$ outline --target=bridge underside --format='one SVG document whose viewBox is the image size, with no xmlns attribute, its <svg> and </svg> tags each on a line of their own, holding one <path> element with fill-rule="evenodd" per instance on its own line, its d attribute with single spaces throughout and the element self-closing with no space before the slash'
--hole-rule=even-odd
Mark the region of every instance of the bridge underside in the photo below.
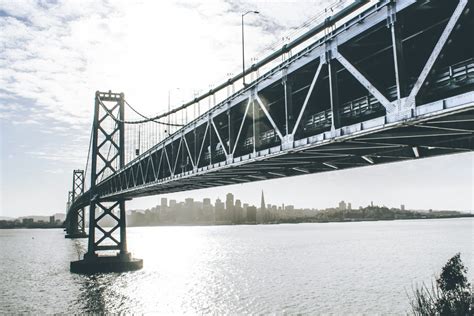
<svg viewBox="0 0 474 316">
<path fill-rule="evenodd" d="M 466 103 L 450 114 L 443 113 L 447 105 L 474 99 L 474 92 L 462 96 L 418 107 L 418 111 L 433 110 L 426 117 L 413 120 L 408 119 L 394 124 L 387 123 L 385 118 L 377 119 L 354 125 L 338 131 L 340 135 L 332 137 L 330 132 L 325 133 L 300 141 L 301 144 L 308 142 L 299 149 L 294 148 L 282 151 L 275 147 L 276 154 L 271 154 L 272 149 L 249 155 L 231 165 L 206 169 L 196 174 L 190 172 L 178 178 L 172 178 L 147 185 L 117 194 L 110 194 L 107 198 L 125 197 L 129 198 L 205 188 L 249 182 L 352 168 L 452 154 L 474 151 L 474 101 Z M 377 123 L 383 123 L 377 129 L 370 126 Z M 352 130 L 350 134 L 345 137 L 344 133 Z M 363 130 L 365 124 L 368 130 Z M 405 113 L 409 117 L 411 113 Z"/>
</svg>

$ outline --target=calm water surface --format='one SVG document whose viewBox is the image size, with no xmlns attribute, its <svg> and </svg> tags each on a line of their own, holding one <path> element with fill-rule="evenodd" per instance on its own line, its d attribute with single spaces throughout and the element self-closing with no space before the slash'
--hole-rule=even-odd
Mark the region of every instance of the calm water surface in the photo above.
<svg viewBox="0 0 474 316">
<path fill-rule="evenodd" d="M 405 314 L 409 309 L 409 295 L 414 284 L 429 282 L 451 256 L 459 251 L 469 270 L 469 279 L 473 280 L 474 260 L 474 219 L 449 219 L 444 220 L 426 220 L 312 224 L 202 227 L 152 227 L 128 229 L 128 246 L 135 256 L 144 259 L 144 269 L 136 272 L 90 276 L 73 275 L 69 271 L 69 263 L 86 250 L 86 240 L 66 240 L 62 230 L 0 230 L 0 313 L 70 313 L 99 312 L 201 314 L 297 314 Z"/>
</svg>

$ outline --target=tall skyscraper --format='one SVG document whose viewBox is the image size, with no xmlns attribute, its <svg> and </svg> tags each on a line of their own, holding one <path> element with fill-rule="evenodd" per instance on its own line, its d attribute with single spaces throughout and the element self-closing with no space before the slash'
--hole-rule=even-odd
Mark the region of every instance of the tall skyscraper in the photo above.
<svg viewBox="0 0 474 316">
<path fill-rule="evenodd" d="M 177 207 L 177 201 L 175 200 L 170 200 L 169 202 L 169 206 L 170 210 L 175 212 Z"/>
<path fill-rule="evenodd" d="M 225 212 L 224 203 L 218 198 L 215 203 L 215 215 L 216 221 L 221 221 L 225 220 Z"/>
<path fill-rule="evenodd" d="M 247 214 L 246 221 L 250 223 L 256 223 L 257 221 L 257 210 L 255 206 L 249 206 L 247 209 Z"/>
<path fill-rule="evenodd" d="M 213 208 L 211 203 L 211 199 L 207 198 L 204 198 L 202 204 L 202 208 L 203 216 L 206 221 L 215 221 L 215 216 Z"/>
<path fill-rule="evenodd" d="M 262 223 L 267 221 L 265 201 L 264 197 L 264 193 L 262 189 L 261 198 L 261 204 L 260 208 L 257 212 L 256 217 L 256 219 L 258 223 Z"/>
<path fill-rule="evenodd" d="M 226 210 L 231 213 L 234 207 L 234 197 L 232 193 L 228 193 L 226 196 Z"/>
<path fill-rule="evenodd" d="M 242 223 L 244 219 L 243 216 L 243 210 L 241 201 L 238 198 L 235 202 L 233 216 L 233 222 L 237 224 L 238 224 Z"/>
</svg>

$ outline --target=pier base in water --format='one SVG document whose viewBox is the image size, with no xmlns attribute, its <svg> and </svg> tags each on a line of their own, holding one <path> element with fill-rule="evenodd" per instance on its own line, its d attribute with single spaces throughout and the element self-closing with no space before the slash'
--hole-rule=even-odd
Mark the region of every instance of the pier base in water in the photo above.
<svg viewBox="0 0 474 316">
<path fill-rule="evenodd" d="M 88 238 L 88 235 L 84 232 L 77 232 L 75 233 L 70 233 L 65 235 L 65 238 L 73 239 L 80 238 Z"/>
<path fill-rule="evenodd" d="M 104 273 L 111 272 L 123 272 L 139 270 L 143 267 L 143 259 L 132 258 L 130 253 L 125 254 L 118 254 L 115 256 L 89 256 L 85 255 L 83 259 L 78 261 L 74 261 L 70 263 L 70 270 L 72 273 L 85 274 Z"/>
</svg>

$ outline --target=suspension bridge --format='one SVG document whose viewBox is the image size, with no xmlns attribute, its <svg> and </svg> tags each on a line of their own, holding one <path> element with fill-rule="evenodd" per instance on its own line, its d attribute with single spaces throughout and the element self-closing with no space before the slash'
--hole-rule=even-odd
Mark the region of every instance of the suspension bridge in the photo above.
<svg viewBox="0 0 474 316">
<path fill-rule="evenodd" d="M 94 115 L 88 161 L 85 170 L 74 170 L 72 190 L 68 197 L 66 228 L 68 238 L 88 237 L 88 250 L 83 259 L 71 263 L 71 271 L 81 273 L 136 270 L 142 267 L 143 261 L 131 257 L 126 244 L 125 201 L 138 197 L 366 166 L 472 151 L 474 127 L 474 89 L 473 0 L 444 1 L 440 0 L 381 0 L 377 1 L 356 1 L 332 11 L 332 15 L 321 15 L 306 32 L 222 84 L 178 107 L 153 117 L 144 116 L 126 100 L 123 93 L 96 92 L 94 100 Z M 103 224 L 105 217 L 116 222 L 111 228 Z M 89 207 L 87 232 L 85 207 Z M 90 177 L 90 186 L 86 189 L 86 177 Z"/>
</svg>

